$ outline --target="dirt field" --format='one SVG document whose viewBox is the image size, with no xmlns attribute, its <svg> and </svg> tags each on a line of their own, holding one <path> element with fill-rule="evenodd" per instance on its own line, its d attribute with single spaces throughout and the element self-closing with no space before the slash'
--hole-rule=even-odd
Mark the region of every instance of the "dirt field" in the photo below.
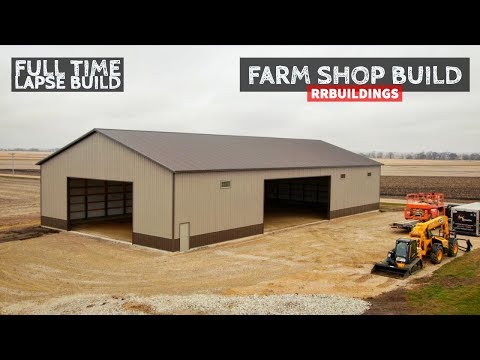
<svg viewBox="0 0 480 360">
<path fill-rule="evenodd" d="M 0 271 L 0 311 L 10 313 L 35 312 L 36 306 L 45 307 L 44 303 L 56 298 L 75 295 L 80 298 L 88 296 L 90 302 L 104 298 L 105 294 L 120 297 L 134 294 L 138 298 L 164 294 L 168 295 L 205 294 L 240 295 L 263 294 L 320 294 L 367 298 L 406 284 L 409 280 L 399 280 L 369 274 L 372 263 L 383 258 L 399 234 L 390 231 L 386 224 L 398 218 L 398 212 L 364 214 L 309 226 L 299 229 L 278 232 L 272 235 L 260 236 L 181 253 L 172 254 L 63 232 L 21 241 L 12 241 L 0 244 L 0 256 L 2 264 Z M 412 279 L 429 274 L 438 267 L 427 264 L 427 268 Z M 46 311 L 56 312 L 54 306 Z M 84 309 L 79 307 L 76 312 L 81 313 Z"/>
<path fill-rule="evenodd" d="M 437 192 L 443 192 L 447 201 L 464 200 L 471 200 L 468 202 L 480 201 L 480 177 L 438 177 L 416 176 L 381 176 L 381 185 L 380 192 L 382 197 L 395 196 L 404 198 L 407 193 L 424 192 L 436 191 Z"/>
<path fill-rule="evenodd" d="M 373 159 L 383 164 L 381 172 L 382 176 L 418 176 L 469 177 L 480 177 L 480 161 L 462 160 L 417 160 L 395 159 Z"/>
<path fill-rule="evenodd" d="M 13 226 L 31 226 L 40 224 L 40 208 L 39 179 L 31 179 L 7 177 L 0 176 L 0 231 L 4 230 Z"/>
<path fill-rule="evenodd" d="M 34 170 L 38 171 L 40 167 L 34 164 L 50 154 L 50 152 L 39 152 L 17 151 L 0 151 L 0 172 L 11 171 L 12 167 L 12 158 L 11 154 L 14 153 L 14 165 L 16 170 L 18 170 L 18 173 L 26 173 L 25 169 L 26 170 Z"/>
<path fill-rule="evenodd" d="M 6 240 L 0 243 L 0 313 L 59 313 L 63 299 L 73 302 L 73 313 L 84 313 L 86 306 L 98 300 L 103 304 L 105 298 L 127 298 L 134 296 L 138 309 L 142 309 L 142 298 L 159 295 L 215 294 L 222 295 L 287 294 L 318 294 L 365 298 L 405 285 L 408 281 L 373 275 L 369 273 L 373 263 L 383 259 L 400 233 L 392 232 L 386 224 L 399 219 L 400 212 L 373 212 L 300 227 L 196 249 L 185 253 L 168 253 L 119 242 L 113 242 L 71 233 L 62 232 L 21 240 L 22 230 L 17 235 L 6 239 L 5 234 L 9 234 L 23 227 L 24 231 L 32 231 L 32 223 L 38 223 L 38 180 L 5 178 L 0 178 L 0 203 L 3 210 L 0 216 L 1 232 Z M 412 279 L 427 275 L 438 267 L 427 264 L 427 268 Z"/>
</svg>

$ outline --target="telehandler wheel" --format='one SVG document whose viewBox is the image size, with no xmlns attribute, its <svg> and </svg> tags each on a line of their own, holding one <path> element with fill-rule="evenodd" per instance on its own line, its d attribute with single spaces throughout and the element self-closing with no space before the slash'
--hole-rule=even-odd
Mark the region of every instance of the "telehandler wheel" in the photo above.
<svg viewBox="0 0 480 360">
<path fill-rule="evenodd" d="M 458 243 L 456 239 L 450 242 L 449 241 L 448 256 L 450 257 L 454 257 L 457 255 L 458 251 Z"/>
<path fill-rule="evenodd" d="M 443 248 L 442 244 L 434 244 L 433 243 L 432 248 L 430 255 L 430 259 L 433 264 L 440 264 L 443 259 Z"/>
</svg>

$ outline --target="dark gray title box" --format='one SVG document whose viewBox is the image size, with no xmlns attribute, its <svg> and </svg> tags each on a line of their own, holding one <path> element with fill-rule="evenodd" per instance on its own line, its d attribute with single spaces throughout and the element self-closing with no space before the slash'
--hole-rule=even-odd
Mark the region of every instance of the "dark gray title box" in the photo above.
<svg viewBox="0 0 480 360">
<path fill-rule="evenodd" d="M 362 66 L 368 68 L 370 77 L 372 66 L 381 66 L 385 71 L 384 77 L 377 80 L 375 84 L 382 84 L 389 85 L 393 84 L 392 71 L 392 66 L 400 66 L 404 68 L 407 80 L 403 85 L 403 91 L 420 92 L 470 92 L 470 58 L 465 58 L 240 58 L 240 91 L 261 92 L 278 91 L 289 92 L 301 92 L 306 91 L 306 85 L 319 85 L 318 78 L 326 79 L 318 74 L 318 69 L 322 66 L 330 66 L 329 74 L 333 75 L 333 67 L 337 65 L 342 73 L 345 66 L 349 66 L 350 74 L 355 67 Z M 287 84 L 283 83 L 277 84 L 276 71 L 276 66 L 286 66 L 288 70 L 287 80 L 291 81 L 292 70 L 295 65 L 300 72 L 307 65 L 311 84 L 306 84 L 305 77 L 297 79 L 295 84 Z M 434 74 L 434 66 L 437 66 L 436 79 L 445 80 L 447 66 L 458 68 L 461 72 L 461 80 L 454 84 L 434 84 L 433 78 Z M 423 66 L 423 81 L 417 85 L 408 81 L 408 67 L 412 67 L 412 77 L 416 80 L 419 74 L 418 66 Z M 267 80 L 264 84 L 259 83 L 266 65 L 270 67 L 275 84 L 271 84 Z M 249 84 L 249 66 L 260 66 L 259 76 L 254 79 L 254 84 Z M 430 73 L 430 85 L 427 85 L 425 80 L 428 72 Z M 344 78 L 340 77 L 339 84 L 345 84 Z M 363 80 L 363 73 L 359 72 L 358 78 Z M 350 85 L 356 84 L 350 78 Z M 371 79 L 365 85 L 371 84 Z M 327 85 L 334 85 L 333 81 Z M 450 78 L 455 79 L 455 75 Z"/>
<path fill-rule="evenodd" d="M 41 58 L 12 58 L 11 79 L 12 92 L 124 92 L 124 58 L 63 58 L 43 57 Z M 91 73 L 93 65 L 100 65 L 100 70 L 95 66 L 95 72 L 93 77 Z M 39 75 L 32 75 L 28 72 L 29 64 L 32 72 Z M 76 68 L 74 63 L 80 61 L 77 66 Z M 40 69 L 38 69 L 38 61 L 40 61 Z M 74 73 L 77 68 L 78 74 Z M 87 66 L 84 65 L 86 60 Z"/>
</svg>

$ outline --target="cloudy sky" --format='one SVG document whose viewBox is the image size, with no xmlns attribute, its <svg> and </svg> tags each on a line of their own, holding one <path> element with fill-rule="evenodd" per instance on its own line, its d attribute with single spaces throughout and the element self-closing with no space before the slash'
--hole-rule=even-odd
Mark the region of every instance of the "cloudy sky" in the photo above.
<svg viewBox="0 0 480 360">
<path fill-rule="evenodd" d="M 467 152 L 480 152 L 480 46 L 0 46 L 0 148 L 27 147 L 53 148 L 62 146 L 93 128 L 112 128 L 305 138 L 321 139 L 354 151 L 420 151 L 425 150 Z M 305 93 L 247 93 L 239 91 L 239 57 L 471 57 L 470 93 L 405 93 L 402 103 L 307 103 Z M 125 93 L 11 93 L 11 57 L 125 57 Z"/>
</svg>

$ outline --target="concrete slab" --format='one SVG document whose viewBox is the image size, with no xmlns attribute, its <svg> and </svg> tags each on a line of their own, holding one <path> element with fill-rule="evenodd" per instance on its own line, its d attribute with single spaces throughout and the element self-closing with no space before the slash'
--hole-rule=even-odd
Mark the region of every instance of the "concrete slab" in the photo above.
<svg viewBox="0 0 480 360">
<path fill-rule="evenodd" d="M 113 239 L 127 242 L 132 243 L 132 229 L 133 227 L 131 222 L 105 221 L 103 222 L 99 222 L 77 225 L 72 228 L 72 230 L 82 233 L 93 235 L 101 237 L 105 237 Z"/>
<path fill-rule="evenodd" d="M 276 209 L 266 210 L 264 216 L 264 231 L 267 232 L 297 225 L 310 223 L 326 219 L 327 218 L 317 211 L 310 209 L 293 209 L 286 208 L 284 209 Z"/>
</svg>

